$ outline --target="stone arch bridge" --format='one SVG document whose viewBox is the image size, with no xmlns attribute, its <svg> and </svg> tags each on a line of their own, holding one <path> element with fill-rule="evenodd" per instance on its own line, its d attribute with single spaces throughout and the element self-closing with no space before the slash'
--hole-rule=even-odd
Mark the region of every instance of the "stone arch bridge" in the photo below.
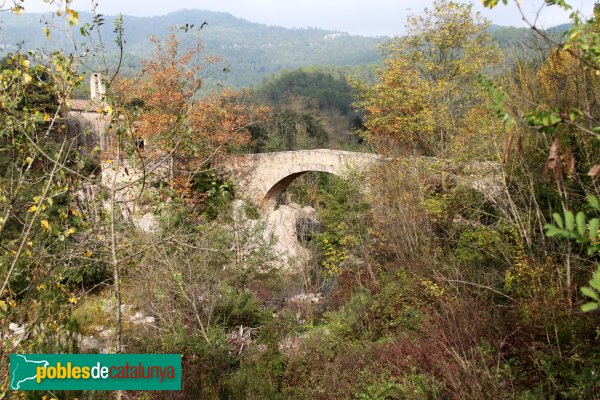
<svg viewBox="0 0 600 400">
<path fill-rule="evenodd" d="M 267 210 L 273 207 L 280 196 L 296 178 L 310 171 L 325 172 L 340 176 L 349 171 L 367 171 L 372 167 L 386 163 L 391 160 L 378 154 L 323 149 L 290 151 L 242 155 L 223 168 L 237 180 L 239 193 L 250 199 L 257 205 Z M 493 162 L 473 162 L 463 163 L 424 157 L 409 157 L 404 160 L 406 166 L 428 165 L 432 175 L 442 174 L 448 178 L 462 181 L 468 186 L 482 193 L 490 202 L 495 203 L 503 198 L 504 192 L 502 183 L 501 164 Z"/>
<path fill-rule="evenodd" d="M 290 151 L 243 155 L 225 169 L 238 179 L 240 193 L 251 199 L 258 205 L 264 208 L 272 206 L 291 183 L 296 178 L 308 172 L 313 171 L 330 173 L 339 176 L 350 170 L 365 171 L 374 166 L 384 163 L 386 159 L 382 156 L 376 154 L 323 149 L 310 150 Z"/>
</svg>

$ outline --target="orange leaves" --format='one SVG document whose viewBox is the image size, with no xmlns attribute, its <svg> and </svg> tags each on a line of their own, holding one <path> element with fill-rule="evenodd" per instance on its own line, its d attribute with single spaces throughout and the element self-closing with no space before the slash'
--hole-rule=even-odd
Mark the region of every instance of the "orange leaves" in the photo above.
<svg viewBox="0 0 600 400">
<path fill-rule="evenodd" d="M 144 140 L 144 156 L 153 159 L 168 153 L 173 153 L 174 165 L 179 172 L 199 170 L 206 161 L 224 156 L 234 149 L 250 142 L 250 127 L 266 118 L 267 113 L 266 109 L 252 105 L 244 98 L 245 94 L 226 89 L 203 94 L 198 92 L 203 83 L 200 75 L 207 65 L 218 62 L 218 58 L 204 54 L 204 49 L 202 45 L 183 51 L 175 35 L 171 35 L 164 41 L 152 38 L 157 50 L 152 60 L 143 61 L 144 73 L 136 82 L 123 80 L 118 84 L 122 103 L 127 104 L 126 111 L 129 120 L 133 122 L 135 137 Z"/>
<path fill-rule="evenodd" d="M 266 118 L 268 109 L 264 107 L 258 107 L 246 104 L 239 101 L 240 94 L 230 89 L 225 89 L 219 92 L 213 92 L 204 98 L 193 108 L 190 116 L 193 130 L 197 132 L 202 132 L 209 148 L 216 148 L 225 145 L 239 147 L 250 142 L 250 127 Z"/>
<path fill-rule="evenodd" d="M 193 184 L 191 180 L 187 178 L 181 177 L 176 177 L 169 183 L 179 198 L 183 199 L 186 202 L 193 205 L 197 205 L 202 203 L 206 199 L 207 195 L 205 194 L 202 196 L 198 196 L 198 194 L 194 192 L 193 188 Z"/>
</svg>

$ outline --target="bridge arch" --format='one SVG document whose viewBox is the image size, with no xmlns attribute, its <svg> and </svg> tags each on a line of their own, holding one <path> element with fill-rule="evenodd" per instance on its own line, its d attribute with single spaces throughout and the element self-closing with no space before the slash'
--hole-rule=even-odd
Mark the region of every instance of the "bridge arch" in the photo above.
<svg viewBox="0 0 600 400">
<path fill-rule="evenodd" d="M 281 171 L 273 176 L 271 180 L 265 182 L 260 191 L 265 194 L 260 201 L 261 208 L 271 208 L 294 180 L 299 177 L 309 172 L 323 172 L 335 175 L 340 176 L 341 172 L 339 168 L 335 168 L 331 165 L 317 164 L 312 165 L 297 165 L 284 171 Z"/>
<path fill-rule="evenodd" d="M 384 161 L 383 157 L 370 153 L 363 153 L 324 149 L 307 150 L 254 154 L 245 155 L 239 158 L 235 164 L 226 167 L 237 178 L 241 194 L 249 198 L 257 205 L 264 209 L 272 208 L 278 198 L 296 178 L 308 172 L 324 172 L 339 176 L 349 169 L 363 171 Z"/>
</svg>

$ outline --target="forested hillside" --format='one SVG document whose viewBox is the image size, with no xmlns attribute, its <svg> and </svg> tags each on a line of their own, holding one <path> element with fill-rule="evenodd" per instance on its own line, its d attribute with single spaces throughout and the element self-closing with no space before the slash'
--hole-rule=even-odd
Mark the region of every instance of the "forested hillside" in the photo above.
<svg viewBox="0 0 600 400">
<path fill-rule="evenodd" d="M 123 17 L 125 52 L 124 73 L 132 73 L 134 69 L 140 70 L 140 60 L 151 55 L 150 36 L 164 38 L 173 26 L 183 27 L 187 24 L 190 31 L 198 31 L 208 53 L 221 57 L 223 62 L 208 75 L 208 81 L 239 87 L 251 86 L 260 82 L 262 78 L 278 72 L 282 69 L 313 65 L 359 66 L 378 63 L 381 59 L 379 52 L 374 46 L 383 39 L 356 36 L 319 29 L 289 29 L 249 22 L 226 13 L 194 10 L 185 10 L 158 17 L 144 18 L 128 16 Z M 69 45 L 69 40 L 63 31 L 56 30 L 49 41 L 42 32 L 46 21 L 50 27 L 57 16 L 37 14 L 24 14 L 20 16 L 5 13 L 0 16 L 0 40 L 5 50 L 14 50 L 21 43 L 24 50 L 40 48 L 63 48 Z M 104 16 L 100 32 L 104 37 L 105 51 L 112 62 L 117 58 L 117 46 L 111 38 L 115 16 Z M 80 25 L 92 22 L 92 14 L 83 12 L 79 14 Z M 193 45 L 193 36 L 188 35 L 181 45 Z M 74 34 L 76 43 L 81 42 L 81 36 L 76 29 Z M 95 32 L 93 36 L 98 45 Z"/>
<path fill-rule="evenodd" d="M 600 2 L 586 18 L 562 0 L 545 0 L 546 8 L 570 12 L 570 24 L 546 31 L 530 22 L 531 30 L 495 27 L 468 4 L 451 0 L 434 0 L 431 7 L 408 16 L 406 34 L 385 41 L 341 35 L 316 29 L 296 30 L 262 26 L 217 13 L 198 13 L 197 21 L 183 20 L 194 11 L 147 19 L 118 19 L 80 14 L 67 2 L 54 3 L 54 27 L 48 31 L 29 28 L 36 17 L 22 12 L 28 1 L 0 3 L 5 36 L 51 47 L 30 52 L 11 45 L 0 62 L 0 399 L 22 400 L 375 399 L 435 399 L 600 400 Z M 82 353 L 88 360 L 127 358 L 143 375 L 116 377 L 139 386 L 89 388 L 100 380 L 110 386 L 119 379 L 95 377 L 81 385 L 40 357 L 58 355 L 67 361 Z M 140 354 L 181 356 L 181 375 L 144 375 Z M 228 52 L 228 69 L 249 71 L 219 86 L 214 73 L 226 68 L 211 53 Z M 29 356 L 37 372 L 17 380 L 16 355 Z M 174 384 L 178 390 L 150 390 L 149 385 Z M 504 7 L 499 0 L 483 0 L 486 7 Z M 76 99 L 88 83 L 90 100 Z M 227 87 L 227 83 L 254 85 L 250 90 Z M 104 49 L 95 32 L 102 28 Z M 169 30 L 172 22 L 189 24 Z"/>
<path fill-rule="evenodd" d="M 349 72 L 362 74 L 383 60 L 376 46 L 390 39 L 355 36 L 321 29 L 291 29 L 254 23 L 235 17 L 228 13 L 194 10 L 184 10 L 163 16 L 142 18 L 124 15 L 123 19 L 125 52 L 122 74 L 133 74 L 141 68 L 140 61 L 152 54 L 149 40 L 152 35 L 163 38 L 169 33 L 171 27 L 187 27 L 192 31 L 200 30 L 199 34 L 206 47 L 207 52 L 221 58 L 222 62 L 210 70 L 206 78 L 208 85 L 220 84 L 231 85 L 238 88 L 257 85 L 265 77 L 278 73 L 282 70 L 317 65 L 345 67 Z M 50 39 L 42 33 L 45 26 L 52 27 L 57 17 L 51 14 L 25 14 L 18 16 L 4 12 L 0 17 L 0 47 L 5 53 L 20 48 L 26 51 L 40 48 L 57 49 L 70 45 L 70 40 L 63 30 L 53 30 Z M 526 28 L 490 26 L 490 31 L 493 37 L 511 58 L 525 54 L 536 54 L 535 36 Z M 102 16 L 102 24 L 99 29 L 104 39 L 106 57 L 114 64 L 118 57 L 117 45 L 111 39 L 116 16 Z M 91 13 L 81 12 L 78 17 L 81 26 L 94 21 Z M 81 33 L 74 29 L 74 39 L 76 43 L 82 42 Z M 182 45 L 193 45 L 193 39 L 185 36 Z M 94 32 L 94 44 L 99 46 L 99 41 Z M 91 51 L 90 42 L 84 41 Z M 563 31 L 566 25 L 557 29 Z"/>
</svg>

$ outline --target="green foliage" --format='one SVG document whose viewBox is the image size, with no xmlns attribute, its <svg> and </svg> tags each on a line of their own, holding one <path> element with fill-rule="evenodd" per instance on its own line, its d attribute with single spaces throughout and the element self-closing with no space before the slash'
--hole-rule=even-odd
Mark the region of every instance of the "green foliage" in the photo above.
<svg viewBox="0 0 600 400">
<path fill-rule="evenodd" d="M 241 326 L 245 326 L 254 327 L 263 325 L 267 321 L 271 315 L 271 310 L 264 308 L 261 302 L 252 293 L 246 292 L 242 292 L 232 289 L 224 293 L 224 300 L 216 305 L 214 312 L 215 316 L 215 322 L 221 324 L 225 327 L 233 328 Z"/>
<path fill-rule="evenodd" d="M 212 172 L 202 172 L 196 174 L 192 179 L 192 184 L 191 188 L 195 193 L 191 196 L 201 196 L 205 197 L 200 207 L 204 216 L 210 220 L 214 220 L 220 212 L 229 206 L 234 196 L 234 190 L 232 184 L 220 176 Z"/>
<path fill-rule="evenodd" d="M 552 237 L 556 237 L 574 240 L 578 243 L 582 244 L 586 246 L 588 255 L 592 256 L 600 251 L 599 232 L 600 223 L 598 218 L 589 219 L 585 212 L 581 211 L 575 216 L 570 210 L 564 213 L 564 217 L 557 213 L 552 214 L 556 224 L 547 224 L 545 227 L 547 236 Z M 584 312 L 595 311 L 598 307 L 600 299 L 598 295 L 600 291 L 600 264 L 589 283 L 590 286 L 581 288 L 581 293 L 585 296 L 592 300 L 581 307 Z M 588 202 L 591 208 L 597 212 L 600 211 L 600 201 L 594 196 L 588 196 Z"/>
<path fill-rule="evenodd" d="M 559 114 L 562 112 L 560 109 L 556 108 L 549 111 L 535 111 L 525 116 L 525 121 L 531 126 L 537 128 L 541 132 L 553 134 L 560 123 L 569 122 L 574 122 L 579 117 L 583 116 L 583 112 L 578 109 L 571 109 L 567 111 L 568 122 Z"/>
<path fill-rule="evenodd" d="M 281 104 L 289 100 L 290 97 L 299 96 L 306 97 L 317 100 L 320 109 L 335 108 L 345 115 L 349 114 L 352 110 L 353 94 L 352 88 L 341 71 L 334 72 L 322 71 L 318 68 L 313 70 L 309 69 L 301 69 L 290 71 L 284 70 L 277 76 L 263 82 L 256 90 L 258 95 L 266 98 L 270 103 L 277 104 Z"/>
<path fill-rule="evenodd" d="M 438 196 L 434 196 L 427 198 L 422 201 L 422 205 L 423 207 L 429 215 L 435 218 L 445 218 L 449 217 L 449 210 L 451 206 L 452 200 L 449 195 L 442 195 Z"/>
<path fill-rule="evenodd" d="M 472 5 L 446 0 L 440 0 L 433 3 L 433 8 L 424 15 L 413 15 L 408 18 L 408 33 L 387 43 L 384 48 L 385 66 L 378 71 L 379 81 L 373 86 L 360 81 L 354 82 L 359 94 L 356 105 L 365 110 L 365 137 L 375 144 L 380 143 L 379 151 L 386 152 L 393 150 L 411 152 L 444 158 L 450 156 L 451 150 L 464 151 L 460 143 L 466 139 L 470 124 L 477 124 L 477 129 L 481 130 L 481 118 L 478 110 L 485 101 L 476 87 L 476 77 L 498 65 L 500 58 L 499 48 L 491 41 L 488 29 L 490 23 L 472 10 Z M 396 146 L 389 146 L 390 139 L 395 141 Z"/>
<path fill-rule="evenodd" d="M 578 212 L 576 216 L 570 211 L 566 211 L 563 218 L 559 213 L 554 213 L 553 217 L 556 224 L 547 224 L 545 227 L 547 236 L 551 237 L 555 236 L 561 238 L 572 239 L 581 244 L 587 245 L 587 251 L 590 256 L 600 251 L 600 245 L 598 235 L 598 229 L 600 225 L 598 218 L 589 218 L 584 211 Z M 600 207 L 598 200 L 595 196 L 589 196 L 588 201 L 591 208 L 596 211 L 600 211 Z"/>
<path fill-rule="evenodd" d="M 260 126 L 253 128 L 252 133 L 254 144 L 253 152 L 265 152 L 299 150 L 328 147 L 329 141 L 329 133 L 316 108 L 310 104 L 305 104 L 303 100 L 298 100 L 301 104 L 297 107 L 293 108 L 289 107 L 276 107 L 273 112 L 272 118 L 264 126 Z"/>
<path fill-rule="evenodd" d="M 419 332 L 425 317 L 415 300 L 421 296 L 422 292 L 421 284 L 415 277 L 409 276 L 404 270 L 381 275 L 382 281 L 376 294 L 372 294 L 358 288 L 342 309 L 325 314 L 328 328 L 337 336 L 349 340 L 377 341 L 390 335 L 399 330 L 406 333 L 411 332 Z"/>
<path fill-rule="evenodd" d="M 478 76 L 478 85 L 488 94 L 491 100 L 491 103 L 488 107 L 493 111 L 495 116 L 503 121 L 505 125 L 511 126 L 514 124 L 514 120 L 510 114 L 505 110 L 505 104 L 507 97 L 506 93 L 501 88 L 497 87 L 489 77 L 483 76 Z"/>
<path fill-rule="evenodd" d="M 483 3 L 485 7 L 491 8 L 495 7 L 498 3 L 498 0 L 484 0 Z M 502 0 L 502 1 L 504 5 L 508 4 L 508 0 Z"/>
<path fill-rule="evenodd" d="M 500 244 L 501 240 L 500 234 L 497 230 L 486 227 L 482 227 L 461 233 L 455 253 L 459 261 L 466 263 L 475 263 L 487 265 L 493 265 L 496 256 L 494 253 Z"/>
<path fill-rule="evenodd" d="M 432 377 L 422 374 L 416 373 L 414 370 L 409 372 L 401 379 L 383 374 L 378 375 L 368 371 L 362 371 L 360 382 L 363 390 L 355 394 L 355 398 L 361 400 L 374 400 L 401 399 L 412 400 L 435 399 L 441 395 L 439 388 L 435 381 Z"/>
<path fill-rule="evenodd" d="M 140 18 L 126 15 L 122 17 L 122 25 L 126 27 L 125 46 L 121 71 L 124 75 L 135 75 L 140 67 L 140 60 L 149 58 L 151 54 L 147 39 L 152 35 L 165 38 L 169 33 L 169 27 L 188 27 L 189 33 L 198 33 L 202 20 L 209 24 L 200 30 L 208 52 L 224 60 L 207 73 L 207 87 L 215 87 L 217 83 L 238 87 L 247 87 L 260 84 L 263 78 L 277 73 L 285 68 L 290 69 L 313 65 L 327 65 L 348 66 L 358 71 L 365 70 L 364 66 L 379 63 L 381 58 L 374 46 L 383 39 L 345 35 L 330 37 L 336 32 L 320 29 L 288 29 L 249 22 L 226 13 L 195 10 L 185 10 L 158 17 Z M 69 47 L 70 42 L 67 33 L 50 27 L 52 42 L 48 43 L 47 38 L 39 34 L 45 26 L 40 21 L 42 14 L 27 13 L 18 17 L 4 12 L 0 19 L 5 35 L 4 43 L 11 48 L 22 42 L 26 49 L 48 47 L 52 50 Z M 105 38 L 116 37 L 113 33 L 117 16 L 101 15 L 102 23 L 96 30 Z M 110 65 L 116 65 L 119 58 L 118 44 L 111 40 L 104 43 L 105 56 Z M 86 11 L 78 14 L 80 26 L 89 31 L 87 24 L 94 25 L 94 16 Z M 86 39 L 79 28 L 73 33 L 76 44 Z M 183 47 L 188 48 L 194 46 L 192 39 L 184 39 Z M 190 21 L 198 23 L 190 30 Z"/>
<path fill-rule="evenodd" d="M 582 287 L 581 290 L 582 294 L 592 300 L 581 307 L 584 312 L 593 311 L 597 309 L 600 301 L 598 294 L 600 291 L 600 269 L 599 267 L 593 275 L 592 279 L 588 282 L 590 286 L 588 287 Z"/>
<path fill-rule="evenodd" d="M 297 324 L 289 313 L 281 312 L 276 317 L 265 321 L 259 332 L 257 341 L 261 343 L 262 350 L 255 349 L 242 359 L 240 367 L 226 382 L 229 398 L 240 399 L 254 398 L 259 399 L 285 399 L 290 397 L 285 395 L 284 388 L 287 359 L 280 349 L 282 341 L 289 335 L 294 333 Z"/>
<path fill-rule="evenodd" d="M 248 151 L 255 152 L 266 152 L 320 148 L 355 149 L 360 147 L 358 138 L 351 131 L 361 124 L 361 118 L 350 107 L 350 94 L 347 83 L 342 79 L 334 79 L 330 73 L 299 70 L 283 74 L 281 77 L 267 82 L 257 90 L 256 96 L 272 106 L 269 121 L 256 125 L 251 128 L 253 142 Z"/>
<path fill-rule="evenodd" d="M 359 183 L 360 175 L 350 172 L 346 179 L 332 179 L 327 187 L 321 187 L 322 208 L 319 215 L 320 220 L 324 227 L 324 232 L 316 236 L 323 254 L 322 264 L 330 275 L 335 276 L 341 273 L 344 265 L 350 266 L 353 262 L 347 263 L 353 254 L 364 244 L 369 234 L 369 204 L 365 202 Z"/>
</svg>

